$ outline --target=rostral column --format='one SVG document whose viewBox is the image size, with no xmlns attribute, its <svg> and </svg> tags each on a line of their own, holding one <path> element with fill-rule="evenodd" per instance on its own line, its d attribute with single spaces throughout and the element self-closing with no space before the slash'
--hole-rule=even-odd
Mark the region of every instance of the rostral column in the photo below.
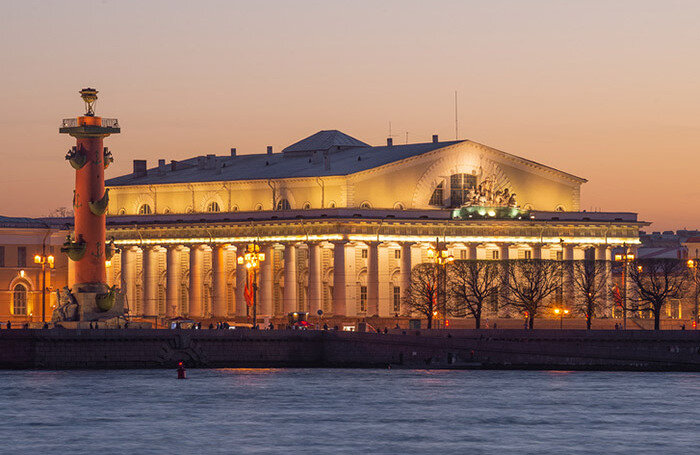
<svg viewBox="0 0 700 455">
<path fill-rule="evenodd" d="M 108 193 L 105 189 L 104 170 L 113 160 L 110 151 L 103 146 L 104 137 L 121 132 L 117 119 L 104 119 L 95 115 L 94 108 L 98 91 L 91 88 L 85 88 L 79 92 L 86 106 L 86 114 L 76 118 L 64 119 L 59 132 L 76 138 L 76 146 L 69 151 L 66 158 L 76 171 L 75 187 L 73 199 L 74 221 L 74 237 L 66 241 L 62 249 L 75 263 L 75 284 L 71 291 L 84 309 L 80 312 L 104 312 L 110 310 L 114 303 L 115 289 L 108 289 L 106 282 L 106 260 L 110 260 L 115 250 L 113 245 L 106 243 L 106 214 L 109 198 Z M 77 293 L 94 294 L 97 308 L 85 299 L 78 297 Z"/>
</svg>

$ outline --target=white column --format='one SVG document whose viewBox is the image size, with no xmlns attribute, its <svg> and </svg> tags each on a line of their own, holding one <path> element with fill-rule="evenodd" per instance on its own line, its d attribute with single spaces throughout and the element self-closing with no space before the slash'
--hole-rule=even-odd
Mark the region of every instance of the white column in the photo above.
<svg viewBox="0 0 700 455">
<path fill-rule="evenodd" d="M 179 302 L 180 296 L 181 271 L 180 258 L 180 247 L 175 245 L 167 247 L 166 258 L 166 317 L 170 318 L 180 316 L 178 309 L 180 308 Z"/>
<path fill-rule="evenodd" d="M 532 254 L 532 259 L 542 259 L 542 245 L 540 244 L 533 244 L 532 246 L 531 244 Z"/>
<path fill-rule="evenodd" d="M 478 244 L 474 243 L 471 243 L 467 245 L 467 249 L 468 253 L 467 255 L 469 260 L 477 260 L 478 258 Z"/>
<path fill-rule="evenodd" d="M 333 289 L 333 294 L 332 311 L 334 315 L 347 315 L 347 310 L 346 306 L 347 302 L 347 288 L 346 265 L 346 241 L 339 241 L 337 242 L 333 242 L 334 248 L 334 266 Z"/>
<path fill-rule="evenodd" d="M 202 289 L 203 283 L 202 279 L 203 269 L 203 250 L 201 245 L 191 245 L 190 249 L 189 264 L 190 262 L 189 275 L 189 317 L 201 318 L 203 309 Z"/>
<path fill-rule="evenodd" d="M 400 279 L 400 291 L 402 300 L 401 304 L 403 309 L 405 299 L 407 299 L 411 281 L 412 259 L 412 243 L 408 242 L 401 243 L 401 256 Z"/>
<path fill-rule="evenodd" d="M 286 244 L 284 251 L 284 283 L 283 304 L 284 314 L 297 311 L 297 303 L 296 258 L 296 245 L 292 244 Z"/>
<path fill-rule="evenodd" d="M 566 244 L 563 247 L 563 252 L 562 256 L 563 262 L 562 266 L 563 278 L 563 304 L 565 308 L 571 309 L 574 305 L 575 294 L 572 281 L 574 254 L 574 246 Z"/>
<path fill-rule="evenodd" d="M 367 286 L 367 316 L 374 316 L 379 314 L 379 304 L 378 300 L 379 288 L 379 269 L 378 246 L 378 242 L 367 242 L 368 250 Z"/>
<path fill-rule="evenodd" d="M 317 315 L 317 311 L 322 308 L 322 301 L 323 297 L 322 290 L 321 267 L 321 249 L 319 243 L 309 243 L 308 246 L 309 255 L 308 274 L 308 286 L 307 295 L 309 307 L 309 313 L 313 315 Z"/>
<path fill-rule="evenodd" d="M 612 277 L 611 262 L 612 256 L 610 247 L 606 245 L 602 245 L 595 248 L 595 260 L 599 262 L 604 260 L 604 277 L 600 277 L 604 282 L 603 301 L 605 310 L 609 316 L 612 312 L 611 303 L 611 299 Z"/>
<path fill-rule="evenodd" d="M 260 250 L 265 254 L 265 259 L 260 265 L 258 299 L 258 316 L 263 317 L 269 317 L 273 316 L 272 302 L 273 298 L 273 277 L 272 272 L 273 268 L 273 249 L 271 245 L 263 245 Z"/>
<path fill-rule="evenodd" d="M 123 247 L 121 254 L 121 286 L 126 298 L 126 303 L 133 315 L 136 308 L 136 287 L 136 263 L 137 253 L 135 247 Z M 69 264 L 73 261 L 69 260 Z"/>
<path fill-rule="evenodd" d="M 510 300 L 510 291 L 508 286 L 509 282 L 509 273 L 510 265 L 508 261 L 510 260 L 510 244 L 505 243 L 498 246 L 499 250 L 499 259 L 502 265 L 502 288 L 499 293 L 499 299 L 500 301 L 499 308 L 502 308 L 506 306 Z"/>
<path fill-rule="evenodd" d="M 378 287 L 378 315 L 381 317 L 389 317 L 393 316 L 393 291 L 389 266 L 389 256 L 395 250 L 391 250 L 386 243 L 378 246 L 378 276 L 379 280 Z"/>
<path fill-rule="evenodd" d="M 245 264 L 239 264 L 237 260 L 236 261 L 236 316 L 247 316 L 247 304 L 245 300 L 245 284 L 248 277 Z M 236 259 L 246 253 L 246 245 L 236 245 Z"/>
<path fill-rule="evenodd" d="M 75 262 L 69 258 L 67 258 L 68 267 L 67 278 L 67 287 L 72 288 L 75 283 Z M 121 257 L 122 265 L 122 278 L 124 273 L 124 252 L 131 247 L 125 247 L 122 252 Z M 122 280 L 122 289 L 125 290 L 124 282 L 123 277 Z"/>
<path fill-rule="evenodd" d="M 153 246 L 149 246 L 142 249 L 143 302 L 143 316 L 154 316 L 158 314 L 157 301 L 158 276 L 157 247 Z"/>
<path fill-rule="evenodd" d="M 218 244 L 212 247 L 212 314 L 214 318 L 224 318 L 227 316 L 226 289 L 226 267 L 225 246 Z"/>
</svg>

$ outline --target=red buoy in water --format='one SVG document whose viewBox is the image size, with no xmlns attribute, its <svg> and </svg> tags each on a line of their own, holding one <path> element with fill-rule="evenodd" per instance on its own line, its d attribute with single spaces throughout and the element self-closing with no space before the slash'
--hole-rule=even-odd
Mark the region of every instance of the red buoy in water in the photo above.
<svg viewBox="0 0 700 455">
<path fill-rule="evenodd" d="M 178 375 L 178 379 L 186 379 L 186 370 L 184 366 L 182 361 L 178 363 L 177 374 Z"/>
</svg>

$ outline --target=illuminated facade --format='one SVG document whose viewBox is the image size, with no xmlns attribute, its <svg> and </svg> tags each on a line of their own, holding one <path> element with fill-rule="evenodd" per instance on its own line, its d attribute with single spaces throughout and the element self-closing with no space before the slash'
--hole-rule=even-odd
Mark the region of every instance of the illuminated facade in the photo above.
<svg viewBox="0 0 700 455">
<path fill-rule="evenodd" d="M 254 240 L 260 242 L 268 259 L 260 265 L 259 316 L 279 316 L 296 310 L 354 317 L 404 315 L 402 299 L 408 287 L 411 266 L 427 260 L 427 248 L 437 237 L 446 242 L 456 259 L 508 259 L 513 258 L 582 259 L 588 249 L 595 258 L 610 260 L 610 247 L 638 244 L 639 221 L 634 213 L 579 212 L 580 187 L 585 179 L 470 141 L 439 142 L 436 136 L 429 143 L 373 147 L 337 131 L 322 131 L 279 152 L 251 155 L 203 156 L 179 162 L 160 160 L 158 166 L 148 169 L 145 161 L 134 161 L 134 172 L 106 181 L 110 191 L 107 233 L 121 249 L 108 270 L 108 282 L 122 285 L 132 313 L 148 316 L 233 317 L 248 314 L 243 295 L 245 268 L 236 264 L 235 252 Z"/>
<path fill-rule="evenodd" d="M 53 308 L 56 304 L 56 291 L 67 284 L 68 259 L 60 253 L 60 248 L 69 231 L 64 229 L 65 223 L 22 218 L 0 216 L 0 322 L 5 323 L 9 321 L 18 324 L 26 322 L 40 322 L 42 318 L 42 291 L 44 274 L 40 263 L 33 261 L 36 254 L 44 257 L 53 256 L 53 267 L 46 267 L 46 288 L 44 316 L 50 321 Z"/>
</svg>

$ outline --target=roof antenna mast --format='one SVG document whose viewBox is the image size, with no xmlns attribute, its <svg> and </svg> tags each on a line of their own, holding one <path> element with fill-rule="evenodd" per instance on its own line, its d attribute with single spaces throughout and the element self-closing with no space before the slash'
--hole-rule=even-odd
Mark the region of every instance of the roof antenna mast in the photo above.
<svg viewBox="0 0 700 455">
<path fill-rule="evenodd" d="M 454 96 L 454 105 L 455 113 L 454 111 L 455 123 L 455 140 L 458 140 L 459 135 L 458 110 L 458 103 L 457 92 L 455 89 Z"/>
</svg>

